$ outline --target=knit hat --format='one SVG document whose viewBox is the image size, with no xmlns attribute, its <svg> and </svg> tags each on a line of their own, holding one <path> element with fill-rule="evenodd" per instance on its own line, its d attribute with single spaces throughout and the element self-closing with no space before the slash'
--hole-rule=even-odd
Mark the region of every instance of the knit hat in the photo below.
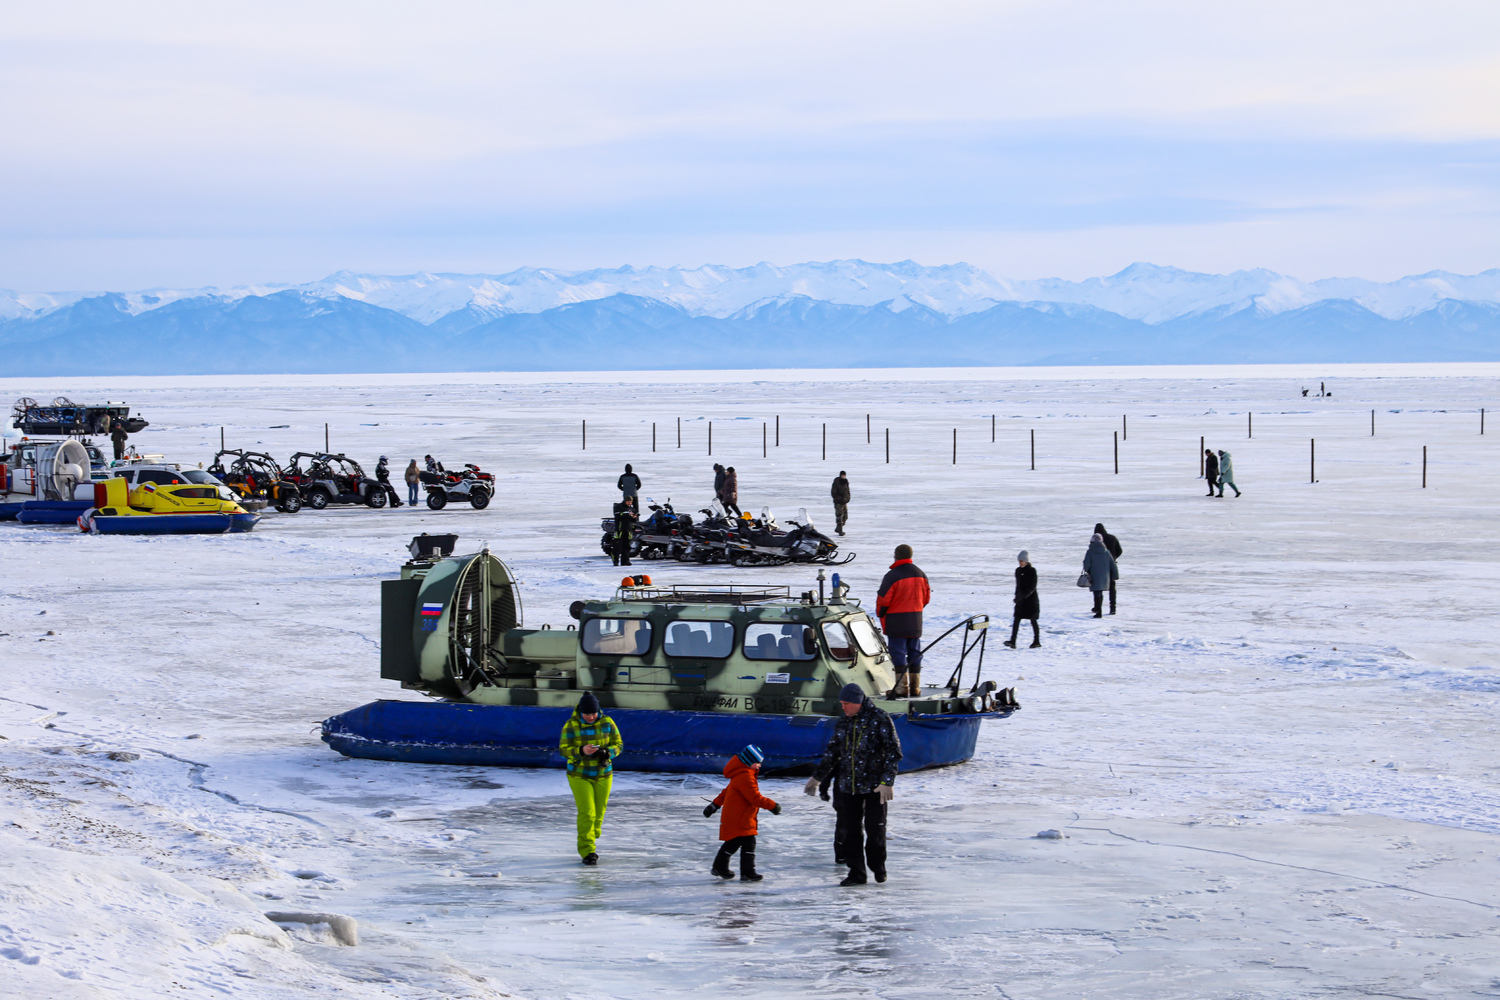
<svg viewBox="0 0 1500 1000">
<path fill-rule="evenodd" d="M 598 714 L 601 710 L 599 701 L 592 692 L 585 692 L 578 703 L 577 710 L 580 715 L 589 714 Z"/>
<path fill-rule="evenodd" d="M 864 692 L 860 685 L 854 682 L 849 682 L 840 691 L 839 699 L 841 702 L 854 703 L 863 703 L 865 696 Z"/>
<path fill-rule="evenodd" d="M 760 748 L 754 745 L 748 745 L 737 754 L 738 759 L 748 766 L 762 763 L 764 759 L 764 755 Z"/>
<path fill-rule="evenodd" d="M 1017 554 L 1018 561 L 1030 563 L 1028 550 L 1022 550 Z"/>
<path fill-rule="evenodd" d="M 1096 543 L 1103 544 L 1103 538 L 1101 534 L 1095 533 L 1091 539 L 1091 544 Z"/>
</svg>

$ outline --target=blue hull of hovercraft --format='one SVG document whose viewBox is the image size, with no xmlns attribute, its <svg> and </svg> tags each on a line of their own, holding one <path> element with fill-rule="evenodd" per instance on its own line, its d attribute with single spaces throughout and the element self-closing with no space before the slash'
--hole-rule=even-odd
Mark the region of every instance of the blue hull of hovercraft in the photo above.
<svg viewBox="0 0 1500 1000">
<path fill-rule="evenodd" d="M 380 700 L 324 720 L 321 738 L 333 749 L 348 757 L 435 764 L 562 768 L 565 762 L 558 750 L 558 735 L 573 709 L 565 707 L 493 706 L 454 702 Z M 833 717 L 630 709 L 612 709 L 607 711 L 619 726 L 626 748 L 615 761 L 616 770 L 720 774 L 727 758 L 751 743 L 763 749 L 766 772 L 808 771 L 819 761 L 836 724 Z M 981 721 L 1010 715 L 1009 710 L 984 714 L 894 716 L 903 749 L 902 772 L 968 761 L 973 756 Z"/>
<path fill-rule="evenodd" d="M 237 514 L 206 513 L 202 514 L 168 514 L 121 516 L 95 516 L 92 521 L 95 530 L 100 534 L 131 535 L 206 534 L 240 533 L 252 530 L 261 517 L 256 514 Z"/>
<path fill-rule="evenodd" d="M 34 500 L 22 502 L 16 514 L 16 520 L 24 524 L 75 524 L 79 515 L 93 507 L 92 501 L 62 501 Z"/>
</svg>

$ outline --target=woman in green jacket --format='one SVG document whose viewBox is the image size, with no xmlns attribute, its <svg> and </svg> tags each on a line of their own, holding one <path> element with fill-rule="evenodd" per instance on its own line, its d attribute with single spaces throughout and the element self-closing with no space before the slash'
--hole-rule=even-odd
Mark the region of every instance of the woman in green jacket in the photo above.
<svg viewBox="0 0 1500 1000">
<path fill-rule="evenodd" d="M 613 759 L 623 750 L 623 742 L 617 726 L 603 712 L 593 692 L 585 692 L 571 717 L 564 725 L 560 739 L 560 750 L 567 763 L 568 780 L 577 808 L 577 848 L 584 865 L 594 866 L 599 862 L 595 850 L 612 785 Z"/>
</svg>

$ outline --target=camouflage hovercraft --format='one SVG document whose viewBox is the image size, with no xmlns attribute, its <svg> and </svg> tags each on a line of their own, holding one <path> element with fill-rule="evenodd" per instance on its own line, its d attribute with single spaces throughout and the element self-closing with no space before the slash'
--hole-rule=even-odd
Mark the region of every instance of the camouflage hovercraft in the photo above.
<svg viewBox="0 0 1500 1000">
<path fill-rule="evenodd" d="M 884 699 L 895 679 L 881 634 L 835 573 L 828 596 L 821 570 L 817 590 L 794 594 L 785 586 L 652 586 L 648 577 L 627 578 L 611 600 L 576 601 L 570 610 L 577 623 L 564 629 L 523 629 L 519 588 L 509 568 L 488 551 L 452 558 L 453 536 L 420 536 L 399 579 L 382 583 L 381 676 L 433 697 L 431 701 L 380 700 L 324 720 L 322 739 L 346 756 L 443 764 L 563 767 L 557 736 L 584 691 L 591 691 L 620 726 L 626 745 L 615 766 L 622 770 L 718 773 L 725 758 L 751 742 L 764 749 L 766 771 L 808 770 L 819 758 L 840 712 L 838 692 L 850 680 L 858 683 L 897 720 L 905 771 L 962 762 L 973 756 L 981 721 L 1007 717 L 1018 708 L 1013 691 L 979 679 L 989 619 L 979 614 L 945 632 L 957 638 L 959 661 L 947 683 L 910 699 Z M 973 676 L 965 687 L 965 660 L 971 660 Z"/>
</svg>

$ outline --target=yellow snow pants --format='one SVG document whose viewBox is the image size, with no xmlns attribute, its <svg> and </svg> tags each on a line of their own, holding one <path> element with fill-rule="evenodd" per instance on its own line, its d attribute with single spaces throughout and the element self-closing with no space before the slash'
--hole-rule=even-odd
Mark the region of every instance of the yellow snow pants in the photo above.
<svg viewBox="0 0 1500 1000">
<path fill-rule="evenodd" d="M 612 773 L 597 779 L 589 779 L 569 774 L 568 779 L 577 807 L 577 847 L 580 858 L 596 852 L 596 841 L 600 834 L 612 783 Z"/>
</svg>

